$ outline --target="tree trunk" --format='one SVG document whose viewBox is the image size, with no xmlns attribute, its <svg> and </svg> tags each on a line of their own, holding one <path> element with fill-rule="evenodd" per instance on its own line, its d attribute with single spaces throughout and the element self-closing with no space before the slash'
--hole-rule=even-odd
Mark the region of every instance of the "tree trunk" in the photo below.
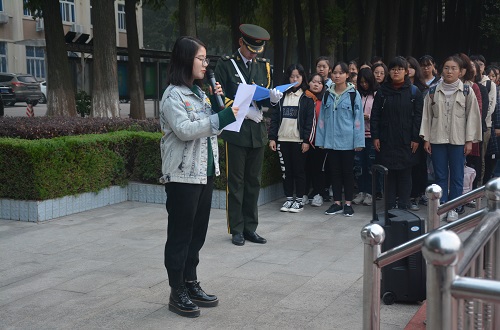
<svg viewBox="0 0 500 330">
<path fill-rule="evenodd" d="M 309 72 L 309 66 L 307 60 L 307 49 L 305 33 L 305 26 L 303 17 L 302 13 L 301 2 L 300 0 L 294 0 L 294 9 L 297 39 L 298 45 L 298 62 L 302 64 L 305 68 L 305 72 Z"/>
<path fill-rule="evenodd" d="M 144 93 L 141 72 L 141 60 L 139 50 L 139 45 L 136 16 L 136 0 L 126 0 L 125 3 L 126 23 L 127 35 L 128 59 L 128 81 L 130 97 L 130 117 L 136 119 L 145 119 Z"/>
<path fill-rule="evenodd" d="M 116 26 L 115 19 L 110 19 L 110 17 L 115 17 L 115 11 L 114 0 L 93 1 L 92 17 L 94 33 L 93 43 L 94 47 L 93 58 L 93 81 L 92 104 L 92 117 L 109 117 L 107 118 L 119 117 L 119 100 L 118 89 L 117 66 L 116 41 Z"/>
<path fill-rule="evenodd" d="M 47 91 L 47 97 L 48 101 L 47 108 L 47 116 L 76 116 L 75 92 L 72 77 L 70 71 L 65 42 L 64 41 L 64 33 L 58 0 L 42 1 L 41 7 L 44 14 L 44 24 L 47 59 L 47 83 L 50 87 Z"/>
<path fill-rule="evenodd" d="M 424 23 L 425 29 L 425 54 L 434 54 L 431 56 L 436 56 L 435 50 L 434 48 L 435 42 L 437 38 L 436 33 L 437 17 L 437 7 L 438 5 L 434 3 L 434 0 L 429 0 L 427 3 L 427 21 L 425 25 Z"/>
<path fill-rule="evenodd" d="M 387 22 L 386 29 L 385 52 L 384 57 L 385 63 L 389 63 L 397 54 L 398 29 L 399 25 L 399 16 L 400 0 L 391 0 L 387 2 L 388 8 L 387 15 L 386 17 L 390 18 Z"/>
<path fill-rule="evenodd" d="M 322 56 L 329 56 L 334 63 L 335 41 L 329 28 L 327 13 L 332 11 L 335 5 L 336 0 L 317 0 L 318 6 L 319 17 L 320 35 L 320 52 Z"/>
<path fill-rule="evenodd" d="M 284 67 L 283 63 L 284 59 L 283 26 L 283 16 L 282 12 L 283 8 L 282 0 L 273 0 L 273 24 L 272 22 L 273 31 L 272 42 L 274 46 L 273 78 L 274 86 L 279 85 L 283 79 L 283 73 Z"/>
<path fill-rule="evenodd" d="M 179 6 L 179 30 L 181 36 L 192 36 L 197 37 L 196 20 L 196 5 L 195 0 L 181 0 L 178 2 Z"/>
<path fill-rule="evenodd" d="M 310 52 L 310 61 L 309 61 L 311 69 L 310 71 L 311 73 L 315 72 L 314 64 L 316 59 L 320 56 L 319 44 L 318 33 L 319 29 L 318 28 L 319 16 L 318 9 L 316 1 L 309 1 L 310 31 L 309 43 L 311 47 Z"/>
<path fill-rule="evenodd" d="M 377 9 L 378 0 L 365 0 L 364 6 L 364 15 L 359 15 L 364 18 L 364 23 L 360 31 L 360 54 L 359 63 L 370 62 L 372 56 L 372 52 L 374 39 L 375 25 L 375 21 Z"/>
<path fill-rule="evenodd" d="M 230 20 L 231 38 L 232 42 L 232 49 L 234 53 L 239 47 L 239 40 L 241 36 L 240 29 L 239 31 L 240 21 L 240 8 L 239 1 L 231 1 L 230 4 L 230 11 L 231 15 Z M 277 41 L 279 40 L 274 39 Z"/>
<path fill-rule="evenodd" d="M 289 1 L 288 3 L 288 9 L 287 14 L 288 12 L 287 27 L 287 39 L 286 44 L 285 63 L 284 67 L 285 69 L 295 61 L 296 48 L 296 44 L 295 42 L 296 38 L 295 33 L 295 27 L 293 9 L 293 2 Z"/>
<path fill-rule="evenodd" d="M 413 55 L 414 25 L 414 16 L 415 18 L 414 11 L 415 5 L 414 0 L 408 0 L 403 2 L 402 6 L 403 12 L 401 12 L 403 30 L 402 28 L 402 32 L 401 49 L 400 53 L 407 56 Z"/>
</svg>

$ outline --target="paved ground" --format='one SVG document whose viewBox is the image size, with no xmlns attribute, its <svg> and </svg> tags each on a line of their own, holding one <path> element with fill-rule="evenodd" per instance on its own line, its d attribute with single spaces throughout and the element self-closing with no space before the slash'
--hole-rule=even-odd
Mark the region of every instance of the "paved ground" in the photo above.
<svg viewBox="0 0 500 330">
<path fill-rule="evenodd" d="M 362 261 L 363 245 L 360 238 L 360 230 L 370 219 L 370 206 L 355 206 L 355 216 L 349 219 L 341 215 L 329 216 L 323 214 L 325 207 L 315 208 L 307 205 L 304 212 L 298 214 L 280 213 L 281 200 L 262 206 L 259 210 L 261 222 L 258 232 L 268 240 L 268 244 L 259 245 L 248 242 L 242 247 L 233 246 L 226 231 L 225 210 L 213 210 L 206 243 L 201 252 L 199 279 L 207 292 L 217 294 L 221 305 L 211 309 L 202 309 L 202 315 L 197 319 L 185 319 L 167 310 L 169 291 L 166 273 L 163 267 L 163 249 L 166 235 L 167 213 L 162 205 L 127 202 L 60 218 L 46 223 L 39 224 L 0 220 L 0 329 L 273 329 L 360 329 L 362 324 Z M 418 308 L 418 304 L 397 304 L 381 307 L 382 329 L 403 329 Z"/>
</svg>

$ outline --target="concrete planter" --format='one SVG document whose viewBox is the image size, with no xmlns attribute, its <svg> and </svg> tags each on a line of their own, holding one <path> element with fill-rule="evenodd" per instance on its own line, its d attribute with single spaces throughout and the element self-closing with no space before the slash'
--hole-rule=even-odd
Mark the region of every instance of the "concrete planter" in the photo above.
<svg viewBox="0 0 500 330">
<path fill-rule="evenodd" d="M 0 219 L 25 221 L 30 222 L 41 222 L 109 205 L 128 201 L 132 201 L 161 204 L 165 204 L 166 200 L 165 190 L 163 185 L 146 184 L 135 182 L 130 182 L 126 187 L 114 186 L 109 187 L 102 190 L 97 193 L 86 193 L 54 199 L 41 201 L 30 201 L 7 199 L 0 199 Z M 282 184 L 276 184 L 261 189 L 258 204 L 259 206 L 277 199 L 283 197 Z M 225 209 L 226 205 L 226 192 L 221 190 L 214 190 L 212 200 L 212 208 L 221 209 Z"/>
</svg>

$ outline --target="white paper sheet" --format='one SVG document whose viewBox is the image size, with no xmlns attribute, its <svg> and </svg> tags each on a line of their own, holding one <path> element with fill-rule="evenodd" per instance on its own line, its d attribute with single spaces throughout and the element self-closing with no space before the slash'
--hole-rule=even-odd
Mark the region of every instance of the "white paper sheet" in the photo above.
<svg viewBox="0 0 500 330">
<path fill-rule="evenodd" d="M 252 99 L 256 89 L 256 85 L 239 84 L 235 97 L 234 101 L 233 106 L 240 107 L 236 116 L 236 121 L 226 126 L 224 130 L 230 131 L 239 132 L 244 119 L 247 114 L 249 110 L 249 106 L 251 105 Z"/>
</svg>

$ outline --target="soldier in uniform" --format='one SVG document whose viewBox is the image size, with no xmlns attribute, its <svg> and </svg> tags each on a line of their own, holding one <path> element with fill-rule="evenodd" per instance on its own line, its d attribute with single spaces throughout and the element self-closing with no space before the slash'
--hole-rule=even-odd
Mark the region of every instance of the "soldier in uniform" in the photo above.
<svg viewBox="0 0 500 330">
<path fill-rule="evenodd" d="M 228 230 L 232 237 L 232 243 L 239 246 L 244 245 L 246 239 L 255 243 L 265 244 L 267 240 L 257 234 L 258 218 L 257 200 L 259 195 L 264 151 L 267 144 L 267 130 L 263 118 L 261 107 L 266 104 L 259 102 L 253 102 L 239 132 L 223 131 L 221 135 L 226 144 L 227 199 L 226 199 Z M 215 71 L 216 80 L 221 84 L 225 94 L 226 107 L 232 105 L 239 83 L 256 84 L 266 88 L 272 88 L 270 61 L 256 56 L 264 51 L 265 42 L 270 38 L 269 33 L 262 27 L 250 24 L 243 24 L 239 27 L 242 35 L 239 41 L 240 48 L 233 55 L 221 57 L 217 63 Z M 263 102 L 277 103 L 283 94 L 273 89 L 270 94 L 271 98 Z"/>
</svg>

